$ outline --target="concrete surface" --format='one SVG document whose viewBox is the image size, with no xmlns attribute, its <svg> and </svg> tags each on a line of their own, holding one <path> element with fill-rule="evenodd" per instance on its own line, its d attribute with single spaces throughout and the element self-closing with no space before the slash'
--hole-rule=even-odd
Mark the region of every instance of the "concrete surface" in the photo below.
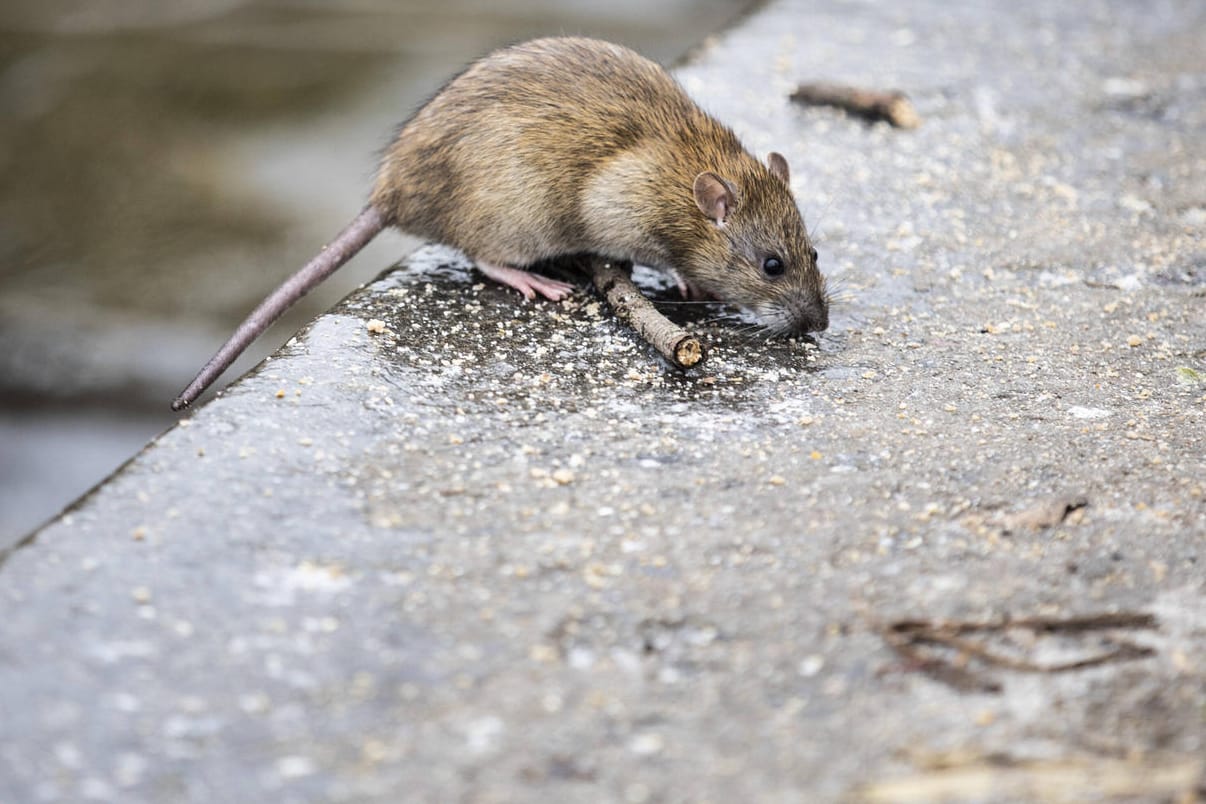
<svg viewBox="0 0 1206 804">
<path fill-rule="evenodd" d="M 1204 6 L 1192 2 L 983 3 L 967 9 L 920 0 L 885 7 L 862 3 L 774 4 L 711 42 L 679 73 L 689 90 L 738 128 L 754 150 L 782 149 L 843 301 L 818 344 L 749 342 L 727 324 L 701 325 L 715 351 L 705 371 L 685 379 L 664 369 L 585 292 L 564 305 L 528 304 L 478 280 L 454 254 L 430 247 L 318 319 L 265 365 L 153 443 L 70 512 L 6 555 L 0 573 L 0 799 L 15 801 L 833 801 L 1193 800 L 1206 772 L 1206 258 Z M 1014 628 L 978 641 L 1015 665 L 965 662 L 1000 691 L 965 690 L 887 647 L 880 628 L 897 619 L 1064 617 L 1108 612 L 1154 614 L 1158 628 L 1050 635 Z M 904 133 L 785 103 L 794 82 L 822 78 L 909 90 L 925 123 Z M 1125 641 L 1151 654 L 1064 673 L 1022 672 L 1020 662 L 1058 663 L 1091 657 Z"/>
</svg>

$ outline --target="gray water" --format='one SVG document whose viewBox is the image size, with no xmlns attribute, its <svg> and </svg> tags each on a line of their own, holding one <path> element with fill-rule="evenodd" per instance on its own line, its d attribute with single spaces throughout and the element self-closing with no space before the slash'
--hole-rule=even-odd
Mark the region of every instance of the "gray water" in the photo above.
<svg viewBox="0 0 1206 804">
<path fill-rule="evenodd" d="M 166 4 L 148 0 L 8 0 L 0 9 L 0 544 L 11 543 L 94 485 L 174 420 L 167 403 L 254 304 L 342 226 L 362 205 L 377 153 L 396 124 L 465 62 L 495 46 L 541 34 L 592 34 L 624 43 L 669 62 L 741 13 L 746 0 L 678 0 L 653 4 L 636 0 L 386 2 L 379 0 L 314 3 L 301 0 L 203 0 Z M 388 233 L 291 314 L 223 379 L 222 385 L 261 359 L 308 319 L 414 247 L 415 243 Z"/>
</svg>

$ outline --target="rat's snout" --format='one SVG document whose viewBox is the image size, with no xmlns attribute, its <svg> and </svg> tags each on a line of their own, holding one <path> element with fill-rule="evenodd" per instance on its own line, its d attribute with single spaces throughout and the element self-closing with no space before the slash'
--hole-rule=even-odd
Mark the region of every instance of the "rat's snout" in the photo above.
<svg viewBox="0 0 1206 804">
<path fill-rule="evenodd" d="M 763 325 L 769 333 L 782 337 L 804 335 L 825 330 L 828 326 L 828 300 L 822 294 L 812 296 L 794 296 L 777 300 L 748 308 Z"/>
<path fill-rule="evenodd" d="M 828 303 L 822 296 L 812 299 L 806 300 L 793 309 L 792 321 L 794 334 L 802 335 L 811 332 L 818 332 L 826 330 L 829 324 L 828 309 Z"/>
</svg>

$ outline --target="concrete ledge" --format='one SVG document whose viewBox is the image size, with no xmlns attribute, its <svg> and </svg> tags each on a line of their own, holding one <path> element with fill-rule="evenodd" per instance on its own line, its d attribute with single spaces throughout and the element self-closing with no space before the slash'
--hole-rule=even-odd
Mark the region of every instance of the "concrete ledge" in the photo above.
<svg viewBox="0 0 1206 804">
<path fill-rule="evenodd" d="M 1201 4 L 1085 3 L 1063 10 L 1027 0 L 962 9 L 920 1 L 891 7 L 773 4 L 714 42 L 680 72 L 686 86 L 760 151 L 786 152 L 807 217 L 824 231 L 821 261 L 848 291 L 820 345 L 743 342 L 734 329 L 708 329 L 716 351 L 704 377 L 669 373 L 584 293 L 566 305 L 521 304 L 507 291 L 484 286 L 447 250 L 428 248 L 315 321 L 270 361 L 155 442 L 68 513 L 1 558 L 0 799 L 16 801 L 470 801 L 925 800 L 981 789 L 980 800 L 1039 799 L 1057 784 L 1159 801 L 1200 785 L 1206 699 L 1205 495 L 1206 279 L 1201 272 L 1203 83 L 1191 34 L 1204 26 Z M 1154 650 L 1151 657 L 1053 675 L 984 668 L 1001 692 L 962 692 L 900 662 L 876 630 L 892 618 L 997 618 L 1101 611 L 1152 612 L 1160 629 L 1125 636 Z M 821 77 L 910 90 L 926 123 L 904 134 L 785 103 L 794 81 Z M 1098 641 L 1038 639 L 1001 648 L 1045 658 L 1093 654 Z M 1045 513 L 1073 494 L 1088 503 L 1068 516 Z"/>
</svg>

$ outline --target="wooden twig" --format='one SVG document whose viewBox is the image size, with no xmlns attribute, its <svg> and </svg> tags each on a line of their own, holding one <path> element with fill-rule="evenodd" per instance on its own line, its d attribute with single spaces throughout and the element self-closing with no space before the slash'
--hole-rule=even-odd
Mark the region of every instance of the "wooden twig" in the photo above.
<svg viewBox="0 0 1206 804">
<path fill-rule="evenodd" d="M 888 626 L 895 633 L 930 632 L 938 631 L 961 634 L 990 631 L 1000 631 L 1012 628 L 1020 628 L 1038 632 L 1054 633 L 1112 629 L 1116 628 L 1135 629 L 1152 629 L 1158 627 L 1158 622 L 1152 614 L 1140 612 L 1118 612 L 1057 618 L 1040 616 L 1021 618 L 1003 618 L 999 620 L 987 621 L 898 620 Z"/>
<path fill-rule="evenodd" d="M 800 84 L 790 97 L 792 101 L 806 105 L 825 105 L 840 108 L 851 114 L 873 121 L 883 120 L 896 127 L 910 129 L 920 126 L 921 119 L 904 93 L 896 91 L 884 91 L 865 89 L 844 85 L 824 83 Z"/>
<path fill-rule="evenodd" d="M 1071 634 L 1110 629 L 1151 629 L 1159 625 L 1153 615 L 1142 613 L 1108 613 L 1064 618 L 1032 617 L 988 622 L 901 620 L 889 624 L 880 631 L 888 645 L 910 665 L 936 679 L 963 690 L 995 691 L 993 682 L 981 680 L 965 666 L 972 661 L 1013 671 L 1051 674 L 1083 669 L 1113 662 L 1146 657 L 1155 654 L 1151 648 L 1120 640 L 1113 649 L 1077 660 L 1045 664 L 1002 654 L 977 641 L 965 638 L 969 634 L 997 633 L 1016 628 L 1049 634 Z M 935 647 L 951 651 L 956 655 L 949 659 L 921 651 L 922 646 Z"/>
<path fill-rule="evenodd" d="M 930 655 L 920 649 L 920 643 L 910 635 L 904 635 L 885 628 L 881 633 L 887 643 L 898 655 L 904 663 L 905 669 L 921 672 L 939 682 L 944 683 L 962 692 L 999 693 L 1002 689 L 999 682 L 976 673 L 959 663 Z"/>
<path fill-rule="evenodd" d="M 1060 663 L 1044 664 L 1005 655 L 991 650 L 982 644 L 941 631 L 918 631 L 909 635 L 908 642 L 914 645 L 926 644 L 950 649 L 963 656 L 980 660 L 986 664 L 1020 672 L 1045 673 L 1057 673 L 1086 668 L 1118 660 L 1144 657 L 1152 655 L 1152 649 L 1121 641 L 1115 649 L 1081 659 Z"/>
<path fill-rule="evenodd" d="M 629 273 L 632 266 L 591 256 L 589 267 L 595 287 L 612 308 L 615 314 L 676 367 L 685 370 L 702 364 L 706 358 L 706 348 L 700 340 L 664 317 L 632 282 Z"/>
<path fill-rule="evenodd" d="M 1158 627 L 1158 621 L 1153 614 L 1140 612 L 1119 612 L 1061 618 L 1034 617 L 1006 620 L 1004 626 L 1014 628 L 1022 628 L 1042 632 L 1071 632 L 1117 628 L 1138 629 L 1154 629 Z"/>
</svg>

